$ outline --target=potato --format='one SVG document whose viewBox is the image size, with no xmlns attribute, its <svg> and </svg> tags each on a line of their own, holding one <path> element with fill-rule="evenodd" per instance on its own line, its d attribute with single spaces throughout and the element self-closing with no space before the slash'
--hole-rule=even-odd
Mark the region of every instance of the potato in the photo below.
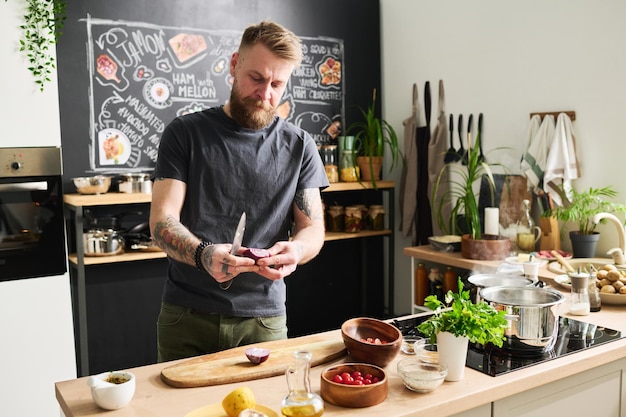
<svg viewBox="0 0 626 417">
<path fill-rule="evenodd" d="M 624 285 L 625 284 L 620 281 L 616 281 L 612 284 L 615 289 L 619 291 Z"/>
<path fill-rule="evenodd" d="M 601 280 L 607 277 L 608 271 L 603 269 L 597 271 L 596 277 Z"/>
<path fill-rule="evenodd" d="M 614 282 L 618 281 L 620 279 L 621 275 L 618 270 L 612 270 L 607 273 L 607 277 L 606 277 L 609 281 Z"/>
<path fill-rule="evenodd" d="M 614 286 L 612 285 L 604 285 L 600 290 L 601 293 L 607 293 L 614 294 L 617 292 Z"/>
<path fill-rule="evenodd" d="M 224 410 L 229 417 L 238 417 L 242 410 L 256 407 L 256 402 L 255 397 L 251 389 L 246 386 L 241 386 L 230 393 L 222 400 L 222 406 Z"/>
<path fill-rule="evenodd" d="M 601 288 L 608 285 L 608 286 L 612 285 L 612 281 L 611 281 L 606 278 L 600 281 L 599 287 Z"/>
<path fill-rule="evenodd" d="M 626 285 L 622 287 L 621 287 L 619 291 L 620 294 L 626 294 Z"/>
<path fill-rule="evenodd" d="M 615 265 L 611 264 L 605 264 L 599 269 L 608 271 L 617 270 L 617 267 Z"/>
</svg>

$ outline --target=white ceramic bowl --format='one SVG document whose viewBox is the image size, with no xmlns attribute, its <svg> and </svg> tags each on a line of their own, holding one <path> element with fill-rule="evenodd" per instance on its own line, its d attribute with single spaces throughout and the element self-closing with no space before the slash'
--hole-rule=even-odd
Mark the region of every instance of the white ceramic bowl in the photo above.
<svg viewBox="0 0 626 417">
<path fill-rule="evenodd" d="M 114 410 L 121 408 L 127 405 L 133 397 L 135 392 L 136 382 L 135 375 L 129 372 L 121 371 L 115 371 L 111 372 L 106 372 L 96 375 L 90 376 L 87 381 L 91 389 L 92 397 L 97 405 L 103 409 Z"/>
</svg>

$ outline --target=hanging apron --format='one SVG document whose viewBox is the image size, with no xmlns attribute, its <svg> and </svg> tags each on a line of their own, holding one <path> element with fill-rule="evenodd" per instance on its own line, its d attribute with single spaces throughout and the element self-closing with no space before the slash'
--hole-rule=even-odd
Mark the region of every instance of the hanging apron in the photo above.
<svg viewBox="0 0 626 417">
<path fill-rule="evenodd" d="M 430 201 L 431 208 L 434 207 L 435 214 L 438 210 L 439 204 L 449 188 L 448 175 L 442 178 L 438 189 L 437 196 L 433 197 L 432 192 L 440 173 L 445 165 L 445 155 L 447 151 L 448 133 L 448 127 L 445 109 L 445 94 L 443 80 L 439 80 L 439 99 L 438 106 L 437 125 L 433 131 L 428 148 L 428 177 L 429 181 L 428 188 L 428 197 Z M 448 203 L 442 207 L 441 214 L 444 219 L 449 219 L 451 214 L 451 205 Z M 435 236 L 444 234 L 436 221 L 432 221 L 432 228 Z"/>
<path fill-rule="evenodd" d="M 419 117 L 418 112 L 418 95 L 417 84 L 413 84 L 412 109 L 412 115 L 403 121 L 404 131 L 404 152 L 405 162 L 402 174 L 400 187 L 399 200 L 401 213 L 399 229 L 402 233 L 402 237 L 406 238 L 410 233 L 413 242 L 415 238 L 414 216 L 416 207 L 417 177 L 417 151 L 415 139 L 416 131 Z"/>
<path fill-rule="evenodd" d="M 415 223 L 416 235 L 413 244 L 414 246 L 428 244 L 428 238 L 433 236 L 432 220 L 428 190 L 429 190 L 429 170 L 428 166 L 429 158 L 429 144 L 431 135 L 430 124 L 431 106 L 430 83 L 427 81 L 425 85 L 425 107 L 426 125 L 418 127 L 416 131 L 417 163 L 417 186 L 416 201 L 417 205 L 415 213 Z"/>
</svg>

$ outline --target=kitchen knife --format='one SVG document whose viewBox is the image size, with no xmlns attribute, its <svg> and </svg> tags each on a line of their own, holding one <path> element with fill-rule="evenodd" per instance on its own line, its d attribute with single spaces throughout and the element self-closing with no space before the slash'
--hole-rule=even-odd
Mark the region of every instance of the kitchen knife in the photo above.
<svg viewBox="0 0 626 417">
<path fill-rule="evenodd" d="M 244 211 L 241 216 L 237 227 L 235 233 L 232 245 L 231 251 L 231 255 L 236 255 L 237 252 L 241 247 L 245 230 L 246 220 L 246 214 Z M 225 290 L 229 289 L 232 284 L 232 279 L 228 281 L 219 284 L 221 289 Z"/>
</svg>

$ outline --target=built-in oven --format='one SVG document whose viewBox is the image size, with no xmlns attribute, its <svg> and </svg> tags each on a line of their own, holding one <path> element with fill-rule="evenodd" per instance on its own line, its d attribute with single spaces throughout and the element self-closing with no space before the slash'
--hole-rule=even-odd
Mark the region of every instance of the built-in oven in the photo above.
<svg viewBox="0 0 626 417">
<path fill-rule="evenodd" d="M 5 281 L 38 277 L 63 275 L 67 270 L 67 262 L 63 208 L 61 149 L 56 147 L 33 147 L 31 148 L 0 148 L 0 281 Z"/>
</svg>

